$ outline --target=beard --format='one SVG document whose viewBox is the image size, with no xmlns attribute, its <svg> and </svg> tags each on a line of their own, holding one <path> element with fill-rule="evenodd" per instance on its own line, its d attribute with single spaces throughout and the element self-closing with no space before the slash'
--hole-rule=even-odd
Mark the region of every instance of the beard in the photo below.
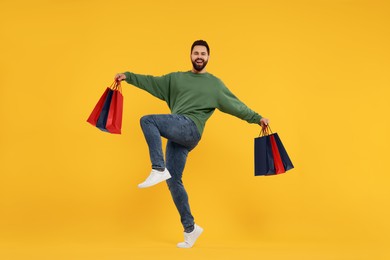
<svg viewBox="0 0 390 260">
<path fill-rule="evenodd" d="M 206 66 L 208 62 L 209 61 L 206 61 L 202 59 L 197 59 L 192 61 L 193 67 L 197 72 L 198 70 L 198 72 L 203 70 Z M 202 64 L 197 64 L 197 61 L 202 61 Z"/>
</svg>

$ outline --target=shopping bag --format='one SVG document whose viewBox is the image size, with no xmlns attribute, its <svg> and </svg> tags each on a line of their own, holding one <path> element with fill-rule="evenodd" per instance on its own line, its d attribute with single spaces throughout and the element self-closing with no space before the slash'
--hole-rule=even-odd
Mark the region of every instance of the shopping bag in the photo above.
<svg viewBox="0 0 390 260">
<path fill-rule="evenodd" d="M 284 173 L 284 172 L 293 168 L 294 167 L 286 151 L 278 134 L 276 133 L 272 133 L 271 127 L 267 126 L 263 127 L 259 137 L 255 138 L 255 176 L 264 175 L 271 175 Z"/>
<path fill-rule="evenodd" d="M 273 133 L 275 134 L 273 135 L 277 145 L 278 149 L 283 165 L 285 169 L 285 171 L 287 171 L 294 168 L 294 166 L 285 149 L 284 146 L 277 133 Z"/>
<path fill-rule="evenodd" d="M 101 130 L 107 132 L 117 134 L 121 133 L 122 118 L 123 102 L 123 98 L 120 86 L 120 82 L 115 81 L 111 86 L 107 88 L 99 100 L 91 114 L 87 120 L 91 124 Z"/>
<path fill-rule="evenodd" d="M 87 122 L 88 122 L 94 126 L 96 126 L 96 124 L 98 120 L 103 107 L 109 91 L 110 89 L 111 88 L 107 88 L 99 100 L 92 112 L 87 120 Z"/>
<path fill-rule="evenodd" d="M 265 131 L 262 131 L 262 136 L 255 138 L 254 143 L 254 154 L 255 172 L 255 176 L 268 175 L 274 175 L 275 173 L 274 158 L 273 160 L 272 148 L 269 136 Z"/>
<path fill-rule="evenodd" d="M 115 87 L 117 88 L 114 88 L 111 102 L 107 118 L 106 124 L 105 126 L 108 132 L 115 134 L 121 134 L 122 119 L 123 107 L 123 96 L 121 92 L 120 83 Z"/>
<path fill-rule="evenodd" d="M 271 143 L 273 159 L 274 159 L 275 173 L 276 174 L 280 174 L 285 172 L 285 170 L 279 151 L 278 147 L 275 140 L 275 134 L 270 134 L 269 137 Z"/>
<path fill-rule="evenodd" d="M 106 130 L 106 125 L 108 117 L 108 114 L 109 112 L 112 99 L 112 96 L 114 91 L 111 89 L 109 89 L 106 99 L 103 106 L 96 124 L 96 127 L 103 131 L 108 132 L 107 128 Z"/>
</svg>

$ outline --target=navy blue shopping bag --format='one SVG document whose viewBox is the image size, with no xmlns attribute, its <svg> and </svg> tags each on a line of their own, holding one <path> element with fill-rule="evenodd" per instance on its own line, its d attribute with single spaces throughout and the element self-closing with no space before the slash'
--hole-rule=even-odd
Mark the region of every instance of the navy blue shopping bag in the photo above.
<svg viewBox="0 0 390 260">
<path fill-rule="evenodd" d="M 109 112 L 113 94 L 114 91 L 110 88 L 108 91 L 106 99 L 105 99 L 103 107 L 101 111 L 98 119 L 96 125 L 96 127 L 103 131 L 108 132 L 107 128 L 106 130 L 106 125 Z"/>
<path fill-rule="evenodd" d="M 260 137 L 255 138 L 254 142 L 255 170 L 255 176 L 268 175 L 274 175 L 275 173 L 275 169 L 273 157 L 272 153 L 272 149 L 270 141 L 269 135 L 265 135 Z"/>
</svg>

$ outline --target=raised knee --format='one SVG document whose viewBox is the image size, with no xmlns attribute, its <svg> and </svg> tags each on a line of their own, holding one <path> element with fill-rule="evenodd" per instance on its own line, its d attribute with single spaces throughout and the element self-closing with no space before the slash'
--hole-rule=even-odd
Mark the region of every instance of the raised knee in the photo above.
<svg viewBox="0 0 390 260">
<path fill-rule="evenodd" d="M 142 116 L 140 119 L 140 124 L 143 125 L 149 123 L 151 119 L 151 116 L 149 115 L 144 115 L 146 116 Z"/>
</svg>

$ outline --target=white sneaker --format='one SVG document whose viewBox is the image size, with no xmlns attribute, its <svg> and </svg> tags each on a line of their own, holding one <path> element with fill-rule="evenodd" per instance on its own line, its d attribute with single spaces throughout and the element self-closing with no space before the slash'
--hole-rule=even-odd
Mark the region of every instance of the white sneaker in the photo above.
<svg viewBox="0 0 390 260">
<path fill-rule="evenodd" d="M 194 226 L 194 230 L 190 233 L 188 233 L 184 232 L 184 242 L 181 242 L 177 244 L 177 247 L 182 248 L 190 248 L 194 245 L 196 241 L 203 231 L 203 228 L 195 224 Z"/>
<path fill-rule="evenodd" d="M 151 173 L 150 174 L 145 181 L 138 185 L 139 188 L 145 188 L 150 187 L 168 179 L 172 177 L 171 176 L 168 170 L 165 168 L 166 169 L 162 172 L 152 169 Z"/>
</svg>

